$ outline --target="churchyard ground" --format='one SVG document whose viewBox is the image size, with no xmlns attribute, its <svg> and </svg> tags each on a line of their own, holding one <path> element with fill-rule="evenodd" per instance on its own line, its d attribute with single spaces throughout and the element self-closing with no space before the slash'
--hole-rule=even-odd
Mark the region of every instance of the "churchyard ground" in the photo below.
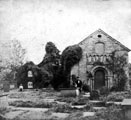
<svg viewBox="0 0 131 120">
<path fill-rule="evenodd" d="M 41 90 L 25 90 L 22 92 L 17 91 L 19 90 L 11 90 L 5 100 L 7 100 L 8 104 L 6 107 L 0 108 L 0 111 L 1 119 L 6 120 L 117 120 L 115 119 L 123 120 L 123 114 L 121 106 L 121 103 L 124 98 L 130 98 L 130 92 L 113 92 L 111 93 L 107 96 L 102 96 L 97 100 L 89 100 L 89 99 L 84 92 L 80 96 L 76 97 L 66 97 L 62 96 L 60 91 L 58 92 L 55 91 L 50 89 L 43 89 Z"/>
</svg>

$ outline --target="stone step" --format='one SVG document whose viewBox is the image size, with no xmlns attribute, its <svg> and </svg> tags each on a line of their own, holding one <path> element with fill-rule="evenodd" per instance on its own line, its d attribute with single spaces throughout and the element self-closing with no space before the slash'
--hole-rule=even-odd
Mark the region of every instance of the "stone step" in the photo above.
<svg viewBox="0 0 131 120">
<path fill-rule="evenodd" d="M 11 106 L 8 108 L 11 108 L 13 110 L 17 110 L 30 111 L 40 111 L 44 112 L 48 111 L 48 108 L 34 108 L 22 107 L 15 107 Z"/>
<path fill-rule="evenodd" d="M 88 117 L 96 115 L 95 114 L 95 112 L 83 112 L 83 117 Z"/>
<path fill-rule="evenodd" d="M 93 107 L 94 110 L 97 110 L 106 109 L 106 107 Z"/>
<path fill-rule="evenodd" d="M 81 109 L 87 106 L 85 105 L 72 105 L 71 108 L 74 108 Z"/>
</svg>

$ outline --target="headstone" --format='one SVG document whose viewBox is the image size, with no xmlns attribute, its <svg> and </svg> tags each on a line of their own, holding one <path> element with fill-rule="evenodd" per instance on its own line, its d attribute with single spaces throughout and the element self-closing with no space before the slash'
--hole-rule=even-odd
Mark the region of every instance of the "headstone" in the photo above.
<svg viewBox="0 0 131 120">
<path fill-rule="evenodd" d="M 0 97 L 0 108 L 6 108 L 8 106 L 8 102 L 7 95 L 6 94 L 2 94 L 1 92 Z"/>
<path fill-rule="evenodd" d="M 14 89 L 15 87 L 14 83 L 13 85 L 12 83 L 10 86 L 10 89 Z"/>
<path fill-rule="evenodd" d="M 10 88 L 10 85 L 8 81 L 5 81 L 3 85 L 4 92 L 9 92 Z"/>
<path fill-rule="evenodd" d="M 0 90 L 4 89 L 3 88 L 3 84 L 0 84 Z"/>
<path fill-rule="evenodd" d="M 127 120 L 131 120 L 131 99 L 124 99 L 122 103 L 121 103 L 124 116 L 124 119 Z"/>
</svg>

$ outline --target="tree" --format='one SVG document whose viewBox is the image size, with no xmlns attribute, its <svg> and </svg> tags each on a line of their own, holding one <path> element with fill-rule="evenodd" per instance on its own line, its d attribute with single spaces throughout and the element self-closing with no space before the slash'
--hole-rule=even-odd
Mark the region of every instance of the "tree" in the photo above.
<svg viewBox="0 0 131 120">
<path fill-rule="evenodd" d="M 57 64 L 58 61 L 59 63 L 60 57 L 59 51 L 60 52 L 57 48 L 54 43 L 50 42 L 47 42 L 45 49 L 46 53 L 41 63 L 37 65 L 40 67 L 41 67 L 47 63 Z"/>
<path fill-rule="evenodd" d="M 70 75 L 71 69 L 74 65 L 78 63 L 82 57 L 82 51 L 81 47 L 80 47 L 77 45 L 72 45 L 74 46 L 70 46 L 65 49 L 62 53 L 61 58 L 61 71 L 63 71 L 63 73 L 62 73 L 66 88 L 67 87 L 68 87 L 70 83 L 69 79 L 70 81 Z"/>
<path fill-rule="evenodd" d="M 56 91 L 61 84 L 64 87 L 69 87 L 70 83 L 69 81 L 69 77 L 71 69 L 75 64 L 79 62 L 82 56 L 82 48 L 77 45 L 67 47 L 63 52 L 61 56 L 59 53 L 60 52 L 57 48 L 54 43 L 50 42 L 49 41 L 46 45 L 45 49 L 46 53 L 42 61 L 42 62 L 37 65 L 34 65 L 36 64 L 30 62 L 25 64 L 20 68 L 20 72 L 19 72 L 18 76 L 21 76 L 20 82 L 24 82 L 25 83 L 27 70 L 31 65 L 31 71 L 32 69 L 35 79 L 35 81 L 37 85 L 39 88 L 43 87 L 47 87 L 50 83 Z"/>
<path fill-rule="evenodd" d="M 10 42 L 6 43 L 7 48 L 4 49 L 9 49 L 9 51 L 5 59 L 2 59 L 1 70 L 1 79 L 9 81 L 11 81 L 15 79 L 15 74 L 17 73 L 18 69 L 21 65 L 23 65 L 26 52 L 26 50 L 22 48 L 22 47 L 21 43 L 17 40 L 11 40 Z"/>
<path fill-rule="evenodd" d="M 57 89 L 55 85 L 54 85 L 56 81 L 56 79 L 55 81 L 56 77 L 60 64 L 60 56 L 59 52 L 60 52 L 57 48 L 54 43 L 50 42 L 49 41 L 46 45 L 45 49 L 46 53 L 41 63 L 37 65 L 39 66 L 38 67 L 41 69 L 42 79 L 42 84 L 46 84 L 48 87 L 49 83 L 50 85 L 51 83 L 55 90 L 56 89 Z"/>
<path fill-rule="evenodd" d="M 57 90 L 60 85 L 64 87 L 68 87 L 70 86 L 70 82 L 69 80 L 71 68 L 77 63 L 78 63 L 82 56 L 82 48 L 77 45 L 70 46 L 65 49 L 62 53 L 62 55 L 59 54 L 59 50 L 57 48 L 54 43 L 50 42 L 48 42 L 45 47 L 46 53 L 43 60 L 38 66 L 41 70 L 42 76 L 42 82 L 45 83 L 47 82 L 52 85 L 55 90 Z"/>
<path fill-rule="evenodd" d="M 118 51 L 113 51 L 111 55 L 110 59 L 106 59 L 106 65 L 109 70 L 112 71 L 113 75 L 113 80 L 115 80 L 116 86 L 118 88 L 115 88 L 119 91 L 123 91 L 124 90 L 127 78 L 126 73 L 125 75 L 125 70 L 124 69 L 127 64 L 127 61 L 125 57 L 123 56 L 116 55 L 116 52 Z"/>
<path fill-rule="evenodd" d="M 11 54 L 11 55 L 9 63 L 12 70 L 14 69 L 18 69 L 16 68 L 19 67 L 24 64 L 25 54 L 26 54 L 26 50 L 24 49 L 23 48 L 21 44 L 18 40 L 13 40 L 10 42 Z"/>
</svg>

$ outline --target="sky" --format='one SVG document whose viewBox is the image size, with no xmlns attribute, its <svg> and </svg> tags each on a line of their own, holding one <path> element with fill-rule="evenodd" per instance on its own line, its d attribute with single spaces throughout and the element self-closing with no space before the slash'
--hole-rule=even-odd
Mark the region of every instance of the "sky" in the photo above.
<svg viewBox="0 0 131 120">
<path fill-rule="evenodd" d="M 131 49 L 131 0 L 0 0 L 0 43 L 5 43 L 11 40 L 16 39 L 20 41 L 23 47 L 23 48 L 27 49 L 27 60 L 32 61 L 37 64 L 42 61 L 45 54 L 45 46 L 48 41 L 54 42 L 57 47 L 62 52 L 67 46 L 76 44 L 78 43 L 95 31 L 100 28 L 101 29 L 124 45 Z M 129 62 L 131 62 L 131 53 L 129 53 Z"/>
</svg>

